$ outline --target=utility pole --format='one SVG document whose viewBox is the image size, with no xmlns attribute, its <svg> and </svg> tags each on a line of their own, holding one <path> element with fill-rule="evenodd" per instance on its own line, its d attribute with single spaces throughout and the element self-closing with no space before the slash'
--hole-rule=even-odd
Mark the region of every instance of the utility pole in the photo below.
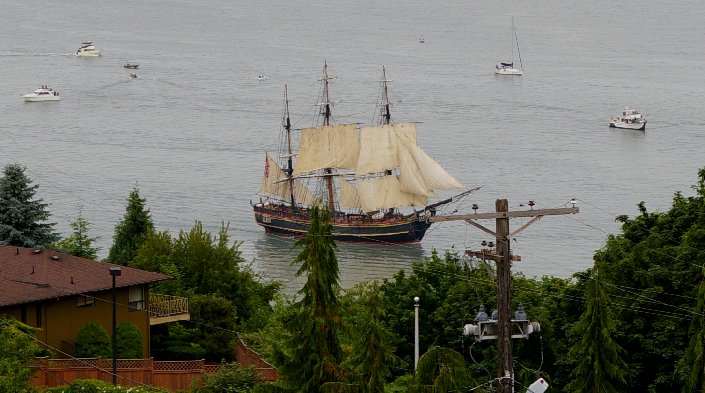
<svg viewBox="0 0 705 393">
<path fill-rule="evenodd" d="M 464 215 L 434 216 L 429 218 L 429 222 L 435 222 L 463 220 L 469 224 L 496 238 L 496 250 L 493 252 L 485 250 L 479 252 L 466 250 L 466 254 L 481 258 L 488 258 L 496 261 L 497 295 L 497 303 L 498 317 L 497 321 L 498 359 L 499 393 L 513 393 L 514 389 L 513 379 L 512 350 L 512 320 L 510 315 L 511 261 L 516 260 L 521 260 L 519 256 L 512 255 L 510 249 L 510 240 L 542 217 L 548 215 L 555 215 L 574 214 L 580 212 L 572 200 L 573 208 L 543 209 L 533 210 L 534 202 L 529 200 L 531 210 L 515 211 L 509 211 L 507 199 L 497 199 L 495 213 L 479 213 Z M 509 218 L 532 217 L 528 222 L 513 232 L 509 233 Z M 481 219 L 496 219 L 496 230 L 492 231 L 474 221 Z M 475 212 L 478 205 L 473 205 Z"/>
</svg>

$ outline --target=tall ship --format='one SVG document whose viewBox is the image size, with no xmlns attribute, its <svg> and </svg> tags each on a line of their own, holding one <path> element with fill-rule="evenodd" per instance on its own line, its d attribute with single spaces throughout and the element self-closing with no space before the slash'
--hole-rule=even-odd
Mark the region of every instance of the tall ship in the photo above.
<svg viewBox="0 0 705 393">
<path fill-rule="evenodd" d="M 387 244 L 415 242 L 421 241 L 431 224 L 426 218 L 435 215 L 438 207 L 457 201 L 475 190 L 468 190 L 445 200 L 429 204 L 429 199 L 438 190 L 464 189 L 463 185 L 417 145 L 416 123 L 396 123 L 392 121 L 385 68 L 383 67 L 380 88 L 380 105 L 378 119 L 373 126 L 361 127 L 355 124 L 335 124 L 332 120 L 332 103 L 329 93 L 330 80 L 326 63 L 323 69 L 321 98 L 317 104 L 318 114 L 315 126 L 301 129 L 298 141 L 298 151 L 295 151 L 295 138 L 290 119 L 286 85 L 284 92 L 283 129 L 278 160 L 267 153 L 264 169 L 264 174 L 259 193 L 260 201 L 252 204 L 256 223 L 263 227 L 267 233 L 288 237 L 304 237 L 310 226 L 310 207 L 315 204 L 327 207 L 331 213 L 333 237 L 336 241 Z"/>
</svg>

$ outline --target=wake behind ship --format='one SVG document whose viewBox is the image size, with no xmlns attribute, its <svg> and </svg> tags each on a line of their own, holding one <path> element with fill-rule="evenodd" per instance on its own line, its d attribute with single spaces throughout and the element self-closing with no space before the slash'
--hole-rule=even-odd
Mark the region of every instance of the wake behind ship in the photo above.
<svg viewBox="0 0 705 393">
<path fill-rule="evenodd" d="M 421 241 L 431 224 L 426 219 L 435 214 L 438 207 L 455 201 L 475 190 L 470 190 L 442 201 L 430 204 L 428 199 L 437 190 L 463 189 L 462 185 L 417 145 L 415 123 L 395 123 L 391 121 L 390 106 L 387 90 L 386 72 L 383 67 L 379 124 L 358 130 L 356 124 L 332 124 L 332 118 L 327 65 L 324 64 L 318 126 L 301 129 L 297 154 L 293 149 L 294 144 L 285 87 L 283 135 L 278 157 L 283 160 L 282 166 L 270 154 L 266 155 L 263 180 L 258 194 L 262 197 L 253 207 L 256 222 L 268 233 L 288 237 L 304 237 L 310 226 L 309 208 L 314 204 L 326 206 L 331 212 L 333 236 L 336 241 L 391 244 Z"/>
</svg>

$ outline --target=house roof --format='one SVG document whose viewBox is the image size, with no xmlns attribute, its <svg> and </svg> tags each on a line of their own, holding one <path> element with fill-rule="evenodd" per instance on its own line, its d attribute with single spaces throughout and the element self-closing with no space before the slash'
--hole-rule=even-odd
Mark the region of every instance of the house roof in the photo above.
<svg viewBox="0 0 705 393">
<path fill-rule="evenodd" d="M 112 277 L 108 268 L 118 266 L 121 270 L 121 275 L 116 278 L 116 287 L 120 288 L 162 281 L 170 279 L 167 275 L 137 269 L 105 262 L 100 262 L 70 255 L 47 249 L 36 249 L 8 246 L 0 246 L 0 307 L 34 302 L 38 301 L 112 289 Z"/>
</svg>

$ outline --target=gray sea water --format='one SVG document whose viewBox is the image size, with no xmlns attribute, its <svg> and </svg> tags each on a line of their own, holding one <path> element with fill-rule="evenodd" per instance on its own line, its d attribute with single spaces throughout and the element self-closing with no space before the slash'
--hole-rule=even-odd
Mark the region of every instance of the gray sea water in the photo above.
<svg viewBox="0 0 705 393">
<path fill-rule="evenodd" d="M 480 212 L 493 211 L 496 198 L 507 198 L 513 210 L 533 199 L 537 208 L 562 207 L 576 197 L 579 215 L 547 217 L 531 226 L 512 242 L 513 251 L 523 257 L 513 268 L 530 276 L 551 275 L 565 277 L 592 266 L 592 255 L 618 227 L 613 218 L 620 214 L 634 215 L 641 200 L 652 210 L 666 211 L 676 190 L 690 196 L 698 168 L 705 166 L 705 45 L 705 4 L 701 1 L 666 0 L 613 2 L 601 0 L 569 2 L 555 0 L 486 2 L 397 0 L 319 1 L 148 0 L 51 2 L 32 0 L 2 2 L 0 23 L 0 164 L 18 162 L 26 166 L 61 233 L 67 236 L 81 204 L 105 257 L 111 244 L 114 225 L 123 217 L 126 197 L 137 184 L 159 230 L 189 230 L 197 219 L 216 234 L 223 220 L 230 223 L 231 238 L 242 242 L 243 255 L 266 277 L 283 281 L 290 291 L 300 286 L 290 262 L 296 253 L 291 241 L 267 236 L 254 222 L 249 200 L 256 200 L 266 151 L 277 151 L 283 87 L 287 83 L 294 127 L 309 126 L 324 60 L 335 80 L 331 88 L 337 121 L 369 123 L 373 120 L 382 65 L 387 68 L 396 121 L 419 121 L 419 144 L 468 187 L 484 186 L 457 208 L 463 214 L 476 202 Z M 397 246 L 338 246 L 343 287 L 362 281 L 387 278 L 433 251 L 475 249 L 489 236 L 461 222 L 435 224 L 421 244 Z M 525 73 L 524 77 L 497 77 L 493 73 L 496 62 L 511 60 L 511 17 L 515 22 Z M 606 122 L 627 104 L 642 111 L 648 122 L 646 133 L 609 128 Z M 62 94 L 59 103 L 24 103 L 19 97 L 42 84 L 47 84 Z M 83 40 L 92 40 L 103 52 L 101 59 L 71 56 Z M 130 80 L 124 62 L 139 63 L 138 79 Z M 528 221 L 515 218 L 509 225 L 514 230 Z"/>
</svg>

